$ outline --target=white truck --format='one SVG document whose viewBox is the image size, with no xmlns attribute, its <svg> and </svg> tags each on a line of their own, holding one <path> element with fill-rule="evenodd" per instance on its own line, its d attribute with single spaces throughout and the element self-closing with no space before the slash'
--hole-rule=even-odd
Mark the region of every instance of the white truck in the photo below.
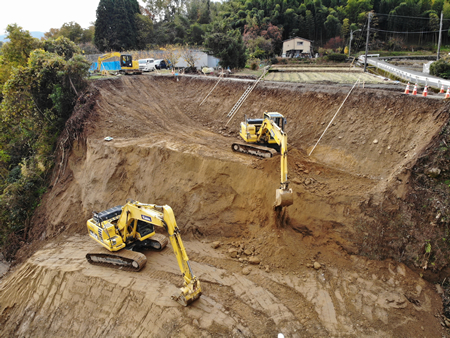
<svg viewBox="0 0 450 338">
<path fill-rule="evenodd" d="M 142 59 L 138 60 L 139 65 L 139 69 L 144 72 L 149 72 L 155 70 L 155 60 L 152 58 L 148 58 L 146 59 Z"/>
</svg>

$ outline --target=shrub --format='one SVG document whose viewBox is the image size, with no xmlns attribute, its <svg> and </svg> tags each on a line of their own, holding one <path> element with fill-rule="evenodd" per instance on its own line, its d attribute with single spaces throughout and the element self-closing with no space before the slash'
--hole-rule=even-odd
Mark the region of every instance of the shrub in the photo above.
<svg viewBox="0 0 450 338">
<path fill-rule="evenodd" d="M 259 69 L 260 59 L 256 58 L 252 58 L 248 60 L 249 68 L 252 70 L 257 70 Z"/>
<path fill-rule="evenodd" d="M 446 79 L 450 79 L 450 63 L 443 59 L 437 61 L 432 63 L 430 66 L 430 75 L 434 75 Z"/>
<path fill-rule="evenodd" d="M 250 69 L 253 70 L 257 70 L 259 67 L 257 63 L 253 62 L 252 62 L 250 66 Z"/>
<path fill-rule="evenodd" d="M 344 54 L 331 54 L 327 56 L 328 60 L 330 61 L 343 62 L 347 60 L 347 56 Z"/>
</svg>

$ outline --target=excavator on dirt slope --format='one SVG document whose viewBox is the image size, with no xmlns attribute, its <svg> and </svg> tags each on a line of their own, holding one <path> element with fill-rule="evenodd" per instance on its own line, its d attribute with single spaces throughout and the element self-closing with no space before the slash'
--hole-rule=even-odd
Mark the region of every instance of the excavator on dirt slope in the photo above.
<svg viewBox="0 0 450 338">
<path fill-rule="evenodd" d="M 163 227 L 168 233 L 180 269 L 184 280 L 184 284 L 179 294 L 174 294 L 171 298 L 184 306 L 188 305 L 201 296 L 200 282 L 193 273 L 176 222 L 172 208 L 168 205 L 160 206 L 152 204 L 146 204 L 128 199 L 126 204 L 122 206 L 117 206 L 98 213 L 94 212 L 94 216 L 87 221 L 89 236 L 102 245 L 105 249 L 89 253 L 85 256 L 90 264 L 112 267 L 129 271 L 140 271 L 145 265 L 147 260 L 145 255 L 134 250 L 150 248 L 161 250 L 168 244 L 167 236 L 155 233 L 155 226 Z"/>
<path fill-rule="evenodd" d="M 112 52 L 99 56 L 98 59 L 98 64 L 97 62 L 98 71 L 102 71 L 101 66 L 103 61 L 113 57 L 119 57 L 120 61 L 120 68 L 119 73 L 124 74 L 142 74 L 142 72 L 139 68 L 139 66 L 138 61 L 133 61 L 132 56 L 133 55 L 127 54 L 123 54 L 116 52 Z"/>
<path fill-rule="evenodd" d="M 286 124 L 286 120 L 283 115 L 276 112 L 264 112 L 264 119 L 248 119 L 245 114 L 245 121 L 240 124 L 241 128 L 240 135 L 246 143 L 232 143 L 232 149 L 237 152 L 246 153 L 265 158 L 269 158 L 280 152 L 281 156 L 281 184 L 279 189 L 276 189 L 276 198 L 274 207 L 281 207 L 288 206 L 293 204 L 293 191 L 289 188 L 287 160 L 287 135 L 284 130 Z M 255 144 L 262 144 L 262 146 Z"/>
</svg>

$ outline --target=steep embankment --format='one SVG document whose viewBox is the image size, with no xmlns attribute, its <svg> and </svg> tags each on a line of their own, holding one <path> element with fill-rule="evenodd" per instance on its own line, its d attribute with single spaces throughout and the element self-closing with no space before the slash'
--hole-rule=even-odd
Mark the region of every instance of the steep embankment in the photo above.
<svg viewBox="0 0 450 338">
<path fill-rule="evenodd" d="M 381 203 L 387 191 L 401 198 L 406 190 L 409 169 L 449 118 L 443 101 L 413 98 L 381 90 L 356 89 L 312 155 L 307 156 L 351 88 L 262 83 L 247 99 L 237 115 L 227 126 L 227 114 L 248 86 L 247 82 L 222 81 L 204 104 L 198 106 L 215 84 L 215 79 L 134 76 L 94 82 L 99 94 L 85 103 L 84 109 L 92 109 L 89 119 L 84 122 L 84 132 L 76 138 L 69 153 L 60 154 L 52 188 L 46 195 L 35 221 L 42 225 L 40 236 L 50 238 L 62 232 L 75 238 L 58 237 L 51 247 L 38 253 L 3 283 L 0 289 L 0 313 L 5 332 L 58 336 L 71 316 L 70 335 L 78 335 L 88 326 L 95 335 L 145 335 L 150 327 L 155 327 L 152 335 L 188 337 L 195 335 L 272 336 L 281 331 L 291 336 L 398 336 L 405 332 L 412 336 L 424 327 L 431 336 L 439 335 L 441 327 L 435 315 L 442 309 L 433 287 L 403 265 L 390 262 L 372 262 L 346 254 L 358 251 L 358 243 L 350 243 L 357 221 L 364 217 L 361 206 L 370 202 Z M 168 247 L 162 254 L 147 253 L 150 263 L 140 275 L 88 266 L 82 255 L 95 245 L 85 233 L 85 222 L 93 213 L 124 202 L 128 198 L 151 203 L 171 205 L 181 228 L 197 274 L 204 283 L 204 296 L 189 309 L 181 309 L 167 298 L 180 281 Z M 259 118 L 265 110 L 281 112 L 288 119 L 289 167 L 295 203 L 284 212 L 284 222 L 280 225 L 272 206 L 279 183 L 279 157 L 263 160 L 231 152 L 231 143 L 236 139 L 243 114 Z M 246 248 L 261 261 L 260 269 L 242 271 L 247 264 Z M 223 241 L 220 251 L 212 250 L 206 243 L 215 240 Z M 75 290 L 76 298 L 71 311 L 67 288 Z M 238 250 L 240 257 L 230 259 L 228 251 L 232 246 Z M 309 268 L 314 260 L 323 264 L 319 271 Z"/>
<path fill-rule="evenodd" d="M 288 119 L 289 169 L 296 202 L 288 210 L 291 227 L 304 228 L 318 236 L 323 236 L 329 227 L 343 227 L 339 232 L 352 231 L 353 214 L 358 217 L 359 205 L 372 196 L 381 200 L 388 185 L 401 197 L 406 181 L 400 184 L 396 177 L 412 164 L 447 119 L 442 101 L 413 98 L 385 91 L 355 90 L 311 156 L 307 155 L 344 99 L 349 89 L 262 84 L 250 95 L 234 119 L 225 127 L 228 120 L 227 113 L 245 90 L 247 83 L 223 81 L 200 107 L 199 104 L 216 82 L 183 77 L 179 82 L 166 78 L 140 77 L 96 82 L 100 92 L 93 118 L 87 123 L 86 142 L 76 142 L 64 172 L 72 180 L 70 184 L 56 185 L 48 197 L 56 207 L 48 220 L 53 230 L 61 228 L 61 223 L 70 222 L 70 228 L 83 228 L 76 215 L 90 216 L 93 210 L 100 210 L 129 198 L 171 205 L 184 228 L 207 235 L 236 236 L 250 224 L 261 226 L 274 224 L 272 209 L 275 191 L 279 184 L 279 157 L 261 160 L 229 151 L 244 114 L 253 117 L 260 117 L 264 111 L 280 111 Z M 110 142 L 103 141 L 106 136 L 115 138 Z"/>
</svg>

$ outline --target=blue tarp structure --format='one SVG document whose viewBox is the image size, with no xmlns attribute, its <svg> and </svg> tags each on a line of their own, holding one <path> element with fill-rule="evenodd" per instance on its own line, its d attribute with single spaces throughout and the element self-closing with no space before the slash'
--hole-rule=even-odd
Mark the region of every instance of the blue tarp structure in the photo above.
<svg viewBox="0 0 450 338">
<path fill-rule="evenodd" d="M 102 62 L 101 66 L 101 70 L 113 71 L 117 71 L 121 69 L 120 65 L 120 61 L 111 61 L 109 62 Z M 90 67 L 89 71 L 93 71 L 97 69 L 98 65 L 98 63 L 97 62 L 93 62 Z"/>
</svg>

